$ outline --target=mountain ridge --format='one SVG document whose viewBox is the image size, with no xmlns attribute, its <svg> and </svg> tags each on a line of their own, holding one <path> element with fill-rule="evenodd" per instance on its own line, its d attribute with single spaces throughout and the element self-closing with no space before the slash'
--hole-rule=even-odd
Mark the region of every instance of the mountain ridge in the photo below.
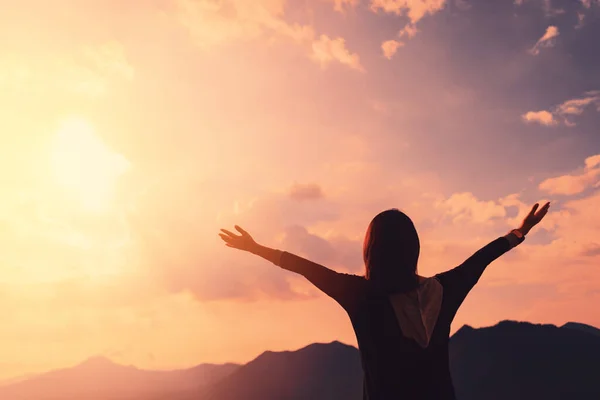
<svg viewBox="0 0 600 400">
<path fill-rule="evenodd" d="M 312 343 L 295 350 L 276 351 L 266 350 L 245 364 L 200 364 L 190 368 L 166 371 L 143 370 L 131 365 L 121 365 L 103 356 L 93 356 L 72 367 L 51 371 L 17 383 L 0 387 L 0 398 L 14 400 L 50 400 L 82 398 L 89 400 L 229 400 L 263 399 L 362 400 L 362 370 L 358 348 L 335 340 L 330 342 Z M 600 330 L 590 325 L 570 321 L 561 326 L 509 320 L 503 320 L 492 326 L 475 328 L 467 324 L 458 329 L 450 339 L 450 354 L 451 369 L 458 396 L 463 400 L 477 400 L 483 398 L 492 400 L 544 398 L 550 400 L 568 398 L 583 400 L 600 399 L 600 384 L 595 383 L 600 374 Z"/>
</svg>

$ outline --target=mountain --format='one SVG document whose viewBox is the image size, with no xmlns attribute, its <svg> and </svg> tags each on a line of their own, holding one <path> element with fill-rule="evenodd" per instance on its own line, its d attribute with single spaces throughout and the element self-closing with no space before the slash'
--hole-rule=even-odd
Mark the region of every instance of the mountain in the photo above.
<svg viewBox="0 0 600 400">
<path fill-rule="evenodd" d="M 598 336 L 600 336 L 600 329 L 596 328 L 592 326 L 580 323 L 573 322 L 569 322 L 565 324 L 560 328 L 562 328 L 573 329 L 592 334 Z"/>
<path fill-rule="evenodd" d="M 450 356 L 452 372 L 458 398 L 462 400 L 478 400 L 484 398 L 489 400 L 504 399 L 522 400 L 539 399 L 551 400 L 566 399 L 583 400 L 600 399 L 600 337 L 581 329 L 573 329 L 572 325 L 564 327 L 509 321 L 503 321 L 492 327 L 476 329 L 465 326 L 454 334 L 450 343 Z"/>
<path fill-rule="evenodd" d="M 338 342 L 312 344 L 296 351 L 266 352 L 244 365 L 216 365 L 204 364 L 191 369 L 175 371 L 144 371 L 132 367 L 117 365 L 106 359 L 94 358 L 72 368 L 52 372 L 0 388 L 0 399 L 5 400 L 229 400 L 362 400 L 362 372 L 358 349 Z M 450 364 L 458 398 L 462 400 L 529 400 L 534 399 L 557 400 L 599 400 L 600 394 L 600 329 L 573 322 L 560 326 L 503 321 L 494 326 L 477 329 L 466 325 L 457 331 L 450 340 Z"/>
<path fill-rule="evenodd" d="M 119 365 L 103 357 L 93 357 L 78 365 L 71 368 L 54 371 L 12 384 L 0 387 L 0 399 L 13 400 L 71 400 L 83 398 L 90 400 L 136 400 L 148 398 L 163 393 L 173 393 L 196 392 L 204 385 L 208 385 L 223 378 L 238 368 L 237 364 L 226 364 L 222 365 L 204 364 L 188 369 L 172 371 L 153 371 L 141 370 L 131 366 Z"/>
<path fill-rule="evenodd" d="M 37 374 L 27 374 L 29 375 L 25 375 L 12 378 L 5 380 L 0 381 L 0 387 L 11 385 L 20 382 L 33 378 Z"/>
<path fill-rule="evenodd" d="M 274 352 L 266 352 L 214 385 L 199 398 L 206 400 L 224 400 L 280 399 L 293 400 L 308 399 L 347 400 L 362 400 L 362 371 L 359 354 L 356 348 L 336 341 L 328 344 L 313 344 L 296 351 Z"/>
<path fill-rule="evenodd" d="M 458 398 L 462 400 L 529 400 L 533 399 L 558 400 L 570 399 L 577 400 L 600 399 L 600 330 L 585 324 L 569 323 L 562 327 L 511 321 L 503 321 L 494 326 L 476 329 L 467 325 L 458 330 L 450 341 L 450 356 L 451 370 Z M 209 388 L 197 399 L 208 400 L 301 399 L 322 400 L 362 399 L 362 373 L 357 349 L 337 342 L 329 344 L 312 345 L 294 352 L 267 352 Z"/>
</svg>

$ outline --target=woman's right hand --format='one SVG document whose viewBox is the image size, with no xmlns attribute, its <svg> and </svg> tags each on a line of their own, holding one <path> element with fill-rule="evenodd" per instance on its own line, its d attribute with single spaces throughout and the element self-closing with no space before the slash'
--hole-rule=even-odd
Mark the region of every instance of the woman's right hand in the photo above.
<svg viewBox="0 0 600 400">
<path fill-rule="evenodd" d="M 218 234 L 223 240 L 226 244 L 226 246 L 234 248 L 241 250 L 252 252 L 259 246 L 250 235 L 244 230 L 240 226 L 235 225 L 235 229 L 242 235 L 237 235 L 225 229 L 221 229 L 222 233 Z"/>
<path fill-rule="evenodd" d="M 543 219 L 547 212 L 549 208 L 550 202 L 545 203 L 538 211 L 539 203 L 536 203 L 532 208 L 528 215 L 524 219 L 519 230 L 525 235 L 536 225 Z"/>
</svg>

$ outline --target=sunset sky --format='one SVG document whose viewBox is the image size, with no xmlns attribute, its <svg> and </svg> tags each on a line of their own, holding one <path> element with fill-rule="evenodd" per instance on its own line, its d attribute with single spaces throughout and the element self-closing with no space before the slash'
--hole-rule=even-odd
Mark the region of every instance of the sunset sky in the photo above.
<svg viewBox="0 0 600 400">
<path fill-rule="evenodd" d="M 464 304 L 452 326 L 488 326 L 504 319 L 559 324 L 572 320 L 600 327 L 600 22 L 600 0 L 145 0 L 23 0 L 3 3 L 0 12 L 0 194 L 0 380 L 73 365 L 91 356 L 104 355 L 117 362 L 152 369 L 182 368 L 205 362 L 247 362 L 265 350 L 295 349 L 313 342 L 339 341 L 356 345 L 350 322 L 341 307 L 299 277 L 258 258 L 223 246 L 218 230 L 240 224 L 262 244 L 297 253 L 342 272 L 362 274 L 361 245 L 366 226 L 377 212 L 396 206 L 412 217 L 422 240 L 419 274 L 429 276 L 455 266 L 482 246 L 516 227 L 534 202 L 552 201 L 549 214 L 524 243 L 492 264 Z"/>
</svg>

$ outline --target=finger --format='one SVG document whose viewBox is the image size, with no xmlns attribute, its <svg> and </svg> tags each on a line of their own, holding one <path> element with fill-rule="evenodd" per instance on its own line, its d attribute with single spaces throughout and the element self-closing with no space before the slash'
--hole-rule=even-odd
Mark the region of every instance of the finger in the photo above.
<svg viewBox="0 0 600 400">
<path fill-rule="evenodd" d="M 548 201 L 536 214 L 536 216 L 539 215 L 545 215 L 547 212 L 549 208 L 550 204 Z"/>
<path fill-rule="evenodd" d="M 539 204 L 537 203 L 535 203 L 528 215 L 528 216 L 532 216 L 534 215 L 536 211 L 539 206 Z"/>
<path fill-rule="evenodd" d="M 235 225 L 235 229 L 239 232 L 244 236 L 250 236 L 246 231 L 239 226 L 237 225 Z"/>
<path fill-rule="evenodd" d="M 227 243 L 226 242 L 225 246 L 233 248 L 235 248 L 235 246 L 231 244 Z"/>
<path fill-rule="evenodd" d="M 239 237 L 239 236 L 233 233 L 232 232 L 225 229 L 221 229 L 221 231 L 230 236 L 233 238 Z"/>
<path fill-rule="evenodd" d="M 223 234 L 219 234 L 219 236 L 226 242 L 228 243 L 233 239 L 228 236 Z"/>
</svg>

